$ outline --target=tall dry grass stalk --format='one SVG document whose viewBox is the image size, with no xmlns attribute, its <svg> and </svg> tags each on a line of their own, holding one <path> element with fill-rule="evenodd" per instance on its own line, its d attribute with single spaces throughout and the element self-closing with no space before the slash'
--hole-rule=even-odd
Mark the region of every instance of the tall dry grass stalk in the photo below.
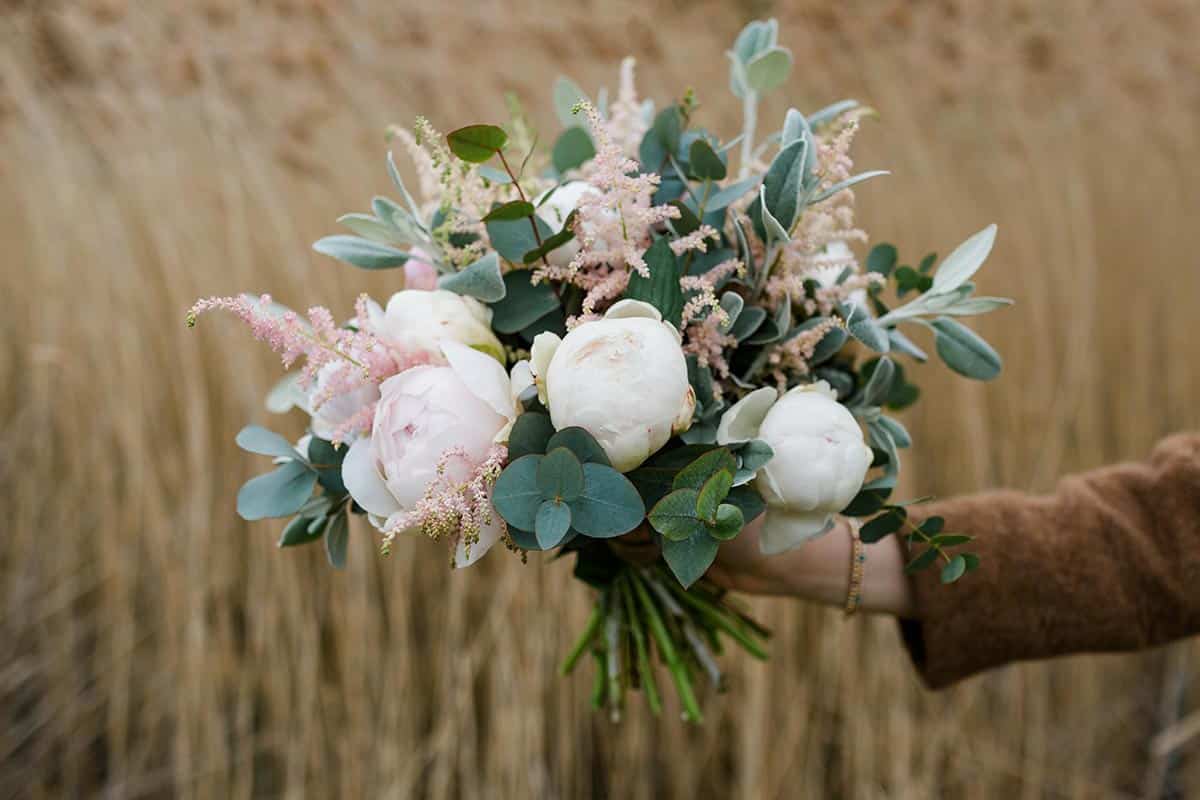
<svg viewBox="0 0 1200 800">
<path fill-rule="evenodd" d="M 661 97 L 686 85 L 724 87 L 723 47 L 751 11 L 776 13 L 799 62 L 786 96 L 805 108 L 852 93 L 881 111 L 859 141 L 860 164 L 896 172 L 859 193 L 866 227 L 914 258 L 998 220 L 1001 240 L 982 281 L 988 293 L 1016 296 L 1018 308 L 979 323 L 1008 359 L 1003 381 L 986 387 L 918 369 L 926 398 L 906 419 L 919 444 L 908 460 L 909 488 L 945 494 L 999 485 L 1045 490 L 1061 472 L 1143 454 L 1159 435 L 1200 424 L 1196 232 L 1200 115 L 1194 3 L 987 2 L 802 4 L 790 9 L 712 3 L 444 3 L 420 10 L 379 2 L 197 0 L 189 4 L 10 2 L 0 12 L 0 298 L 0 510 L 0 793 L 6 796 L 361 797 L 1127 797 L 1148 786 L 1200 793 L 1200 736 L 1151 752 L 1150 740 L 1194 704 L 1195 648 L 1142 656 L 1080 658 L 1003 670 L 934 696 L 918 687 L 892 625 L 776 600 L 754 606 L 778 633 L 768 666 L 731 656 L 732 694 L 706 697 L 707 725 L 693 730 L 637 711 L 618 729 L 585 710 L 586 675 L 560 682 L 553 669 L 590 604 L 566 565 L 494 555 L 468 573 L 448 573 L 440 548 L 408 540 L 382 561 L 366 528 L 355 529 L 347 571 L 331 572 L 319 552 L 276 552 L 272 525 L 239 522 L 232 507 L 238 485 L 263 465 L 233 448 L 232 435 L 245 420 L 266 422 L 260 401 L 278 366 L 234 324 L 211 318 L 187 332 L 181 314 L 197 295 L 267 289 L 292 306 L 387 292 L 390 280 L 337 267 L 307 248 L 341 212 L 384 190 L 382 128 L 422 111 L 442 127 L 501 118 L 500 89 L 515 89 L 548 128 L 548 80 L 563 67 L 587 87 L 615 82 L 615 62 L 629 50 L 640 56 L 642 88 Z M 735 108 L 719 93 L 704 93 L 705 112 L 733 131 Z"/>
</svg>

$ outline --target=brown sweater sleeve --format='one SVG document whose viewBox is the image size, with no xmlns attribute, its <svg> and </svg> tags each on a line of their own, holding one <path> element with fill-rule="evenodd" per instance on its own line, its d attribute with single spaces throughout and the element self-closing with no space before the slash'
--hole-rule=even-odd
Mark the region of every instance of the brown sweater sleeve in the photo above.
<svg viewBox="0 0 1200 800">
<path fill-rule="evenodd" d="M 937 568 L 913 576 L 917 618 L 901 621 L 901 631 L 913 661 L 926 684 L 937 689 L 986 669 L 1014 661 L 1082 652 L 1134 650 L 1149 647 L 1200 632 L 1200 434 L 1179 434 L 1161 442 L 1147 461 L 1109 467 L 1062 480 L 1054 493 L 1042 498 L 1005 490 L 938 502 L 912 509 L 914 518 L 944 516 L 947 530 L 975 535 L 969 548 L 980 555 L 982 565 L 953 585 L 941 585 Z"/>
</svg>

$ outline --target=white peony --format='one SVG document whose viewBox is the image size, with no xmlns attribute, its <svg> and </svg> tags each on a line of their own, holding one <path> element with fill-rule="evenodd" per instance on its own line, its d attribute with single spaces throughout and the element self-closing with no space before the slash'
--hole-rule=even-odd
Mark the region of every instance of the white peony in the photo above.
<svg viewBox="0 0 1200 800">
<path fill-rule="evenodd" d="M 581 324 L 561 339 L 553 333 L 541 333 L 532 344 L 532 367 L 543 402 L 548 406 L 555 429 L 576 426 L 586 429 L 602 446 L 615 468 L 622 472 L 632 470 L 665 445 L 672 435 L 690 428 L 696 398 L 687 378 L 687 368 L 678 333 L 651 304 L 627 299 L 612 306 L 603 319 Z"/>
<path fill-rule="evenodd" d="M 771 509 L 759 541 L 764 554 L 775 554 L 791 549 L 829 529 L 834 515 L 851 502 L 860 489 L 873 458 L 854 415 L 837 401 L 837 395 L 825 381 L 799 386 L 779 397 L 776 390 L 767 386 L 752 392 L 725 412 L 718 427 L 717 442 L 724 445 L 755 439 L 763 440 L 774 449 L 774 457 L 756 474 L 756 485 Z"/>
<path fill-rule="evenodd" d="M 433 354 L 439 353 L 439 343 L 446 341 L 458 342 L 485 353 L 503 364 L 505 357 L 503 347 L 491 329 L 492 310 L 478 300 L 445 290 L 432 291 L 409 289 L 394 294 L 383 309 L 373 301 L 368 304 L 370 325 L 373 332 L 385 340 L 394 342 L 405 351 L 421 349 Z"/>
<path fill-rule="evenodd" d="M 437 476 L 438 463 L 447 449 L 460 449 L 463 455 L 448 462 L 446 473 L 451 480 L 466 481 L 485 458 L 494 443 L 505 440 L 518 411 L 516 396 L 529 383 L 527 363 L 523 362 L 514 367 L 512 379 L 496 360 L 456 342 L 446 341 L 441 347 L 447 366 L 417 366 L 383 382 L 370 436 L 355 440 L 343 461 L 342 478 L 354 501 L 369 513 L 372 523 L 381 528 L 388 517 L 412 510 Z M 460 541 L 455 563 L 463 567 L 477 560 L 497 541 L 503 529 L 499 517 L 493 514 L 493 522 L 480 531 L 468 557 Z"/>
<path fill-rule="evenodd" d="M 556 234 L 562 228 L 571 212 L 576 209 L 582 196 L 589 191 L 597 191 L 588 182 L 576 179 L 551 190 L 548 198 L 546 192 L 539 196 L 535 204 L 539 204 L 538 215 L 549 224 Z M 546 255 L 548 260 L 553 266 L 566 267 L 580 249 L 580 242 L 577 236 Z"/>
</svg>

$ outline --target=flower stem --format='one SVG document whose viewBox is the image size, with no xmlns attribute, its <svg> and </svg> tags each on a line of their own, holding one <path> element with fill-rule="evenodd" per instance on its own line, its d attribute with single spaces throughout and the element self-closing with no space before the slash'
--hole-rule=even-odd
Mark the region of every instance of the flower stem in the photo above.
<svg viewBox="0 0 1200 800">
<path fill-rule="evenodd" d="M 602 595 L 595 605 L 582 633 L 578 638 L 571 650 L 560 666 L 559 670 L 560 676 L 566 676 L 570 674 L 594 637 L 604 618 L 604 603 Z"/>
<path fill-rule="evenodd" d="M 632 577 L 627 573 L 618 578 L 618 588 L 628 621 L 635 647 L 638 671 L 643 689 L 652 712 L 657 716 L 661 714 L 661 703 L 652 666 L 650 662 L 645 632 L 642 626 L 642 621 L 636 609 L 632 586 Z"/>
<path fill-rule="evenodd" d="M 635 592 L 646 614 L 650 629 L 661 654 L 666 661 L 684 707 L 684 716 L 686 720 L 697 723 L 702 722 L 703 717 L 694 693 L 687 669 L 674 645 L 661 616 L 644 583 L 645 579 L 636 573 L 630 573 Z"/>
</svg>

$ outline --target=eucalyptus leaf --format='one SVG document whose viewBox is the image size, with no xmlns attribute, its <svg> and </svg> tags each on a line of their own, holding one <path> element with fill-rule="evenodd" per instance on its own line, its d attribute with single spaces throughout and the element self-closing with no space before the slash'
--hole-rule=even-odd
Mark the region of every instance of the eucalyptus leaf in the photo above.
<svg viewBox="0 0 1200 800">
<path fill-rule="evenodd" d="M 727 166 L 720 156 L 704 138 L 698 138 L 691 142 L 689 150 L 689 163 L 691 175 L 698 179 L 716 181 L 723 180 L 727 173 Z"/>
<path fill-rule="evenodd" d="M 484 222 L 524 220 L 535 215 L 535 209 L 531 202 L 523 200 L 512 200 L 499 205 L 494 208 L 482 218 Z"/>
<path fill-rule="evenodd" d="M 888 277 L 898 262 L 898 252 L 896 246 L 886 243 L 881 243 L 874 246 L 868 253 L 865 265 L 866 271 L 880 274 Z"/>
<path fill-rule="evenodd" d="M 546 500 L 539 506 L 535 520 L 535 535 L 538 543 L 542 550 L 550 549 L 558 545 L 567 534 L 570 529 L 572 516 L 570 508 L 566 503 L 553 500 Z"/>
<path fill-rule="evenodd" d="M 447 143 L 452 153 L 468 163 L 483 163 L 490 159 L 504 147 L 508 140 L 508 136 L 502 128 L 492 125 L 477 124 L 456 129 L 447 135 Z"/>
<path fill-rule="evenodd" d="M 539 463 L 536 474 L 537 484 L 545 500 L 570 502 L 579 497 L 583 490 L 584 482 L 584 474 L 580 460 L 566 447 L 559 446 L 549 450 Z"/>
<path fill-rule="evenodd" d="M 521 264 L 526 254 L 539 247 L 529 218 L 514 220 L 496 220 L 485 223 L 489 241 L 502 258 L 515 264 Z M 532 218 L 538 229 L 538 233 L 543 242 L 551 237 L 555 233 L 547 223 L 538 216 Z"/>
<path fill-rule="evenodd" d="M 706 522 L 715 522 L 715 517 L 718 506 L 724 501 L 733 485 L 733 472 L 727 469 L 721 469 L 709 477 L 700 488 L 696 502 L 696 515 Z"/>
<path fill-rule="evenodd" d="M 549 415 L 535 412 L 527 412 L 518 416 L 509 435 L 508 446 L 508 456 L 511 461 L 515 461 L 523 456 L 531 454 L 543 454 L 548 448 L 548 444 L 554 433 L 554 428 Z"/>
<path fill-rule="evenodd" d="M 709 527 L 709 534 L 718 540 L 725 541 L 734 539 L 744 526 L 744 518 L 741 510 L 736 504 L 724 503 L 718 507 L 714 525 Z"/>
<path fill-rule="evenodd" d="M 597 440 L 582 427 L 571 426 L 554 433 L 547 442 L 545 447 L 547 452 L 559 448 L 565 448 L 574 454 L 579 461 L 585 463 L 595 463 L 607 466 L 612 466 L 610 460 Z"/>
<path fill-rule="evenodd" d="M 556 140 L 552 150 L 552 160 L 555 170 L 561 174 L 581 166 L 596 156 L 595 146 L 588 132 L 579 126 L 573 126 L 566 129 Z"/>
<path fill-rule="evenodd" d="M 686 488 L 673 491 L 658 501 L 650 511 L 647 518 L 651 526 L 668 540 L 682 540 L 704 532 L 706 527 L 697 512 L 699 492 L 694 489 Z"/>
<path fill-rule="evenodd" d="M 706 212 L 718 211 L 725 208 L 745 195 L 762 181 L 762 176 L 752 176 L 743 180 L 738 181 L 722 188 L 711 195 L 705 205 Z"/>
<path fill-rule="evenodd" d="M 236 444 L 245 451 L 262 455 L 294 459 L 299 455 L 290 441 L 278 434 L 258 425 L 248 425 L 239 431 L 235 439 Z"/>
<path fill-rule="evenodd" d="M 957 554 L 951 558 L 949 562 L 943 567 L 940 576 L 941 583 L 947 584 L 955 582 L 963 576 L 967 570 L 967 564 L 962 554 Z"/>
<path fill-rule="evenodd" d="M 348 544 L 348 518 L 346 513 L 342 512 L 334 516 L 328 525 L 325 535 L 325 548 L 328 561 L 334 568 L 341 569 L 345 566 Z"/>
<path fill-rule="evenodd" d="M 438 287 L 458 294 L 472 297 L 487 303 L 496 303 L 505 297 L 506 289 L 500 268 L 499 257 L 496 252 L 490 252 L 458 272 L 441 276 L 438 281 Z"/>
<path fill-rule="evenodd" d="M 737 451 L 737 455 L 740 460 L 740 468 L 755 472 L 767 464 L 774 455 L 774 449 L 766 442 L 759 439 L 753 439 L 742 445 Z"/>
<path fill-rule="evenodd" d="M 282 548 L 307 544 L 317 540 L 324 534 L 325 528 L 323 524 L 311 533 L 309 529 L 315 519 L 301 515 L 292 519 L 285 527 L 278 542 L 278 547 Z"/>
<path fill-rule="evenodd" d="M 507 185 L 513 182 L 512 177 L 505 171 L 486 164 L 481 164 L 476 167 L 477 174 L 494 184 L 501 185 Z"/>
<path fill-rule="evenodd" d="M 704 575 L 715 559 L 720 543 L 705 530 L 701 530 L 684 540 L 678 541 L 667 539 L 663 542 L 663 557 L 672 572 L 685 588 L 689 587 Z"/>
<path fill-rule="evenodd" d="M 500 474 L 493 487 L 492 503 L 494 508 L 507 523 L 520 529 L 531 531 L 535 529 L 537 511 L 541 504 L 543 497 L 537 478 L 538 468 L 544 456 L 530 454 L 513 460 Z"/>
<path fill-rule="evenodd" d="M 288 461 L 269 473 L 255 477 L 242 486 L 237 497 L 237 509 L 240 516 L 247 520 L 289 516 L 297 512 L 311 496 L 318 475 L 300 461 Z"/>
<path fill-rule="evenodd" d="M 681 489 L 686 488 L 699 490 L 710 477 L 719 471 L 735 472 L 737 466 L 735 458 L 728 448 L 723 447 L 710 450 L 701 455 L 682 468 L 675 476 L 672 483 L 673 489 Z"/>
<path fill-rule="evenodd" d="M 680 323 L 684 300 L 683 293 L 680 285 L 681 267 L 679 260 L 671 250 L 669 241 L 661 237 L 646 250 L 644 257 L 650 276 L 645 277 L 636 272 L 631 272 L 628 284 L 624 294 L 626 298 L 644 301 L 652 305 L 661 312 L 664 320 L 678 327 Z"/>
<path fill-rule="evenodd" d="M 584 475 L 584 486 L 582 494 L 571 503 L 573 527 L 586 536 L 597 538 L 609 538 L 627 533 L 637 527 L 645 517 L 645 509 L 642 499 L 629 479 L 611 467 L 596 463 L 585 463 L 583 467 Z"/>
<path fill-rule="evenodd" d="M 516 333 L 559 307 L 559 301 L 552 287 L 546 281 L 535 285 L 531 281 L 533 274 L 531 270 L 524 269 L 510 271 L 503 276 L 505 291 L 504 298 L 490 305 L 493 312 L 492 326 L 497 332 L 505 334 Z"/>
</svg>

